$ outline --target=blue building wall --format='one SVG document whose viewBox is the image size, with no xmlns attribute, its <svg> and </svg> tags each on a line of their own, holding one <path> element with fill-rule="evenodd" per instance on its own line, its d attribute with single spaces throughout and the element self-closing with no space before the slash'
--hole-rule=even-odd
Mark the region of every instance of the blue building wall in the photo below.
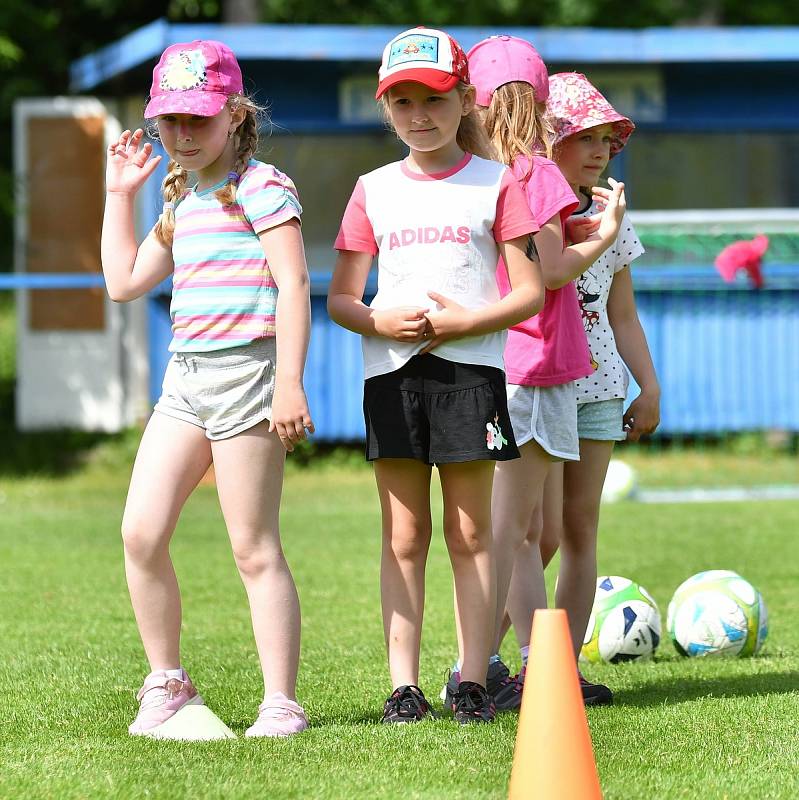
<svg viewBox="0 0 799 800">
<path fill-rule="evenodd" d="M 707 435 L 763 429 L 799 430 L 799 266 L 765 270 L 767 289 L 753 290 L 743 283 L 726 286 L 711 267 L 644 268 L 634 275 L 639 312 L 662 388 L 660 435 Z M 359 336 L 332 323 L 326 312 L 326 281 L 317 279 L 312 286 L 312 330 L 304 383 L 316 428 L 317 442 L 355 441 L 364 437 L 361 407 L 363 374 Z M 168 358 L 169 329 L 168 298 L 152 297 L 150 336 L 153 402 L 160 392 L 160 383 Z M 632 383 L 627 401 L 636 397 L 637 387 Z"/>
<path fill-rule="evenodd" d="M 640 313 L 663 389 L 661 434 L 705 434 L 773 427 L 799 432 L 799 264 L 783 265 L 779 271 L 766 271 L 767 289 L 755 292 L 740 284 L 726 286 L 710 266 L 695 268 L 685 264 L 633 270 Z M 511 33 L 533 41 L 552 70 L 609 68 L 633 76 L 638 69 L 654 71 L 664 93 L 657 114 L 637 120 L 640 131 L 732 132 L 745 131 L 789 132 L 799 130 L 799 28 L 702 28 L 626 30 L 455 28 L 449 31 L 467 48 L 490 34 Z M 162 19 L 72 64 L 72 85 L 75 92 L 111 92 L 144 98 L 154 60 L 168 44 L 200 38 L 224 39 L 238 56 L 248 83 L 271 107 L 275 122 L 291 134 L 378 128 L 379 122 L 351 123 L 341 119 L 338 90 L 340 79 L 364 74 L 373 78 L 383 45 L 398 31 L 392 27 L 260 25 L 255 26 L 171 25 Z M 330 323 L 325 310 L 326 282 L 315 274 L 311 341 L 305 380 L 319 441 L 344 441 L 362 438 L 363 427 L 360 408 L 362 373 L 359 337 Z M 156 399 L 168 354 L 169 326 L 167 286 L 150 295 L 151 396 Z M 156 218 L 160 204 L 156 181 L 149 182 L 147 202 Z M 614 161 L 614 174 L 624 179 L 627 154 Z"/>
</svg>

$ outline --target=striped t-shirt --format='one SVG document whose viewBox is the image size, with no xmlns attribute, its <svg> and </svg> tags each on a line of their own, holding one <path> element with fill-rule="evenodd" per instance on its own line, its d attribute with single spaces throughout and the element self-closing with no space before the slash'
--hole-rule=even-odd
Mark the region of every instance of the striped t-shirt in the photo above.
<svg viewBox="0 0 799 800">
<path fill-rule="evenodd" d="M 259 239 L 259 233 L 293 218 L 299 218 L 302 211 L 293 181 L 272 166 L 252 159 L 240 180 L 234 205 L 225 208 L 214 196 L 214 192 L 224 186 L 225 181 L 201 191 L 189 190 L 176 207 L 176 222 L 173 245 L 174 270 L 171 309 L 173 339 L 169 347 L 171 352 L 205 352 L 243 345 L 262 338 L 275 335 L 275 311 L 278 291 Z"/>
</svg>

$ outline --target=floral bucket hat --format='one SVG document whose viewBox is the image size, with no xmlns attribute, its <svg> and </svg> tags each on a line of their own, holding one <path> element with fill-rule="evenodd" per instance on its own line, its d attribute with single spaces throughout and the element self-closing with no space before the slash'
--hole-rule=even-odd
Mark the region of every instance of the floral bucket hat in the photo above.
<svg viewBox="0 0 799 800">
<path fill-rule="evenodd" d="M 574 72 L 552 74 L 549 78 L 549 89 L 548 108 L 556 133 L 554 145 L 559 143 L 570 136 L 593 127 L 610 123 L 614 129 L 610 149 L 610 157 L 614 156 L 622 150 L 635 127 L 631 120 L 617 112 L 607 100 L 590 82 L 583 74 Z"/>
</svg>

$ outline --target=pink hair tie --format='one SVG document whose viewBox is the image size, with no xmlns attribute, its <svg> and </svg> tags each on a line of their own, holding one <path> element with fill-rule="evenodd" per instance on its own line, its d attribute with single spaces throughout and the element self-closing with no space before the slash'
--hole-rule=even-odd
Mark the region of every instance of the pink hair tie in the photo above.
<svg viewBox="0 0 799 800">
<path fill-rule="evenodd" d="M 228 179 L 229 181 L 234 183 L 238 183 L 240 179 L 240 175 L 235 171 L 230 171 L 228 174 Z"/>
</svg>

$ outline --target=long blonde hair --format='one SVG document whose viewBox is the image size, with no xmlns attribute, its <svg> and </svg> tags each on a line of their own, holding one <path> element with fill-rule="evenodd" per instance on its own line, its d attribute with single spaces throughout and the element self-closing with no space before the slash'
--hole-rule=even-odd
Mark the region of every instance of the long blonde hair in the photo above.
<svg viewBox="0 0 799 800">
<path fill-rule="evenodd" d="M 483 115 L 483 123 L 488 136 L 502 162 L 510 166 L 518 156 L 544 155 L 548 158 L 552 158 L 555 132 L 547 111 L 545 102 L 536 101 L 533 87 L 528 83 L 520 81 L 513 81 L 502 85 L 495 90 L 490 103 Z"/>
<path fill-rule="evenodd" d="M 232 134 L 235 139 L 235 162 L 229 174 L 226 184 L 214 192 L 215 198 L 227 208 L 235 203 L 238 182 L 258 148 L 259 134 L 259 124 L 266 115 L 266 110 L 245 96 L 235 95 L 229 98 L 227 106 L 232 112 L 241 107 L 246 111 L 243 121 Z M 154 230 L 156 236 L 160 243 L 167 247 L 172 247 L 175 225 L 175 209 L 178 203 L 185 195 L 189 172 L 174 160 L 169 160 L 167 173 L 162 184 L 162 193 L 164 200 L 164 207 Z"/>
<path fill-rule="evenodd" d="M 456 134 L 456 143 L 463 151 L 490 160 L 496 160 L 497 154 L 487 134 L 486 129 L 475 107 L 466 115 L 462 117 Z M 382 114 L 387 125 L 393 130 L 391 119 L 388 92 L 381 97 Z M 470 85 L 460 81 L 455 87 L 462 99 L 469 89 Z"/>
</svg>

